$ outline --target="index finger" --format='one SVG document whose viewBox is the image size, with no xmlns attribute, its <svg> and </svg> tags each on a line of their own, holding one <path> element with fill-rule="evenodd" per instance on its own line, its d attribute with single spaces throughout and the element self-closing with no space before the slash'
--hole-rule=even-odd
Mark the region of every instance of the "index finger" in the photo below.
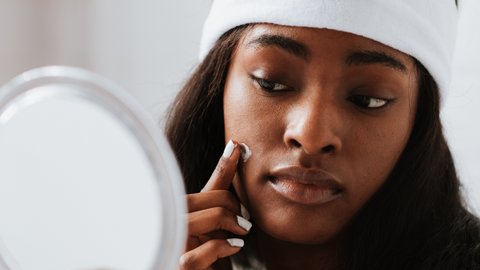
<svg viewBox="0 0 480 270">
<path fill-rule="evenodd" d="M 224 152 L 217 165 L 211 177 L 201 192 L 204 192 L 214 190 L 227 190 L 230 186 L 236 172 L 237 168 L 238 161 L 240 157 L 240 148 L 237 142 L 230 140 L 226 146 Z"/>
</svg>

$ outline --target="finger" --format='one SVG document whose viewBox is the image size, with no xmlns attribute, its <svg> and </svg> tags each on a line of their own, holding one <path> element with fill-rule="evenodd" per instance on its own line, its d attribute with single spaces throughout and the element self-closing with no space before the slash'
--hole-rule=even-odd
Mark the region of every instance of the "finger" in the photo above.
<svg viewBox="0 0 480 270">
<path fill-rule="evenodd" d="M 192 248 L 188 249 L 187 251 L 197 247 L 201 244 L 213 239 L 227 239 L 231 237 L 233 235 L 230 232 L 221 230 L 216 230 L 218 231 L 214 231 L 208 234 L 201 235 L 197 237 L 196 236 L 197 242 L 200 241 L 200 244 L 198 244 Z M 189 239 L 195 238 L 193 237 L 189 237 Z"/>
<path fill-rule="evenodd" d="M 250 217 L 248 210 L 244 207 L 232 193 L 226 190 L 212 190 L 212 191 L 200 193 L 190 194 L 186 196 L 187 200 L 188 210 L 189 212 L 193 212 L 205 209 L 217 207 L 222 207 L 227 209 L 237 215 L 241 215 L 243 217 L 248 220 Z"/>
<path fill-rule="evenodd" d="M 238 162 L 240 155 L 240 150 L 237 143 L 231 140 L 230 140 L 226 146 L 224 152 L 217 165 L 211 177 L 205 186 L 202 190 L 202 192 L 214 190 L 227 190 L 230 186 L 232 182 L 234 176 L 236 172 Z"/>
<path fill-rule="evenodd" d="M 243 247 L 244 243 L 242 239 L 234 238 L 224 240 L 211 240 L 195 249 L 190 251 L 186 253 L 181 256 L 179 261 L 181 270 L 199 269 L 203 269 L 207 268 L 217 261 L 218 259 L 227 257 L 232 255 L 236 253 Z"/>
<path fill-rule="evenodd" d="M 194 236 L 196 237 L 213 232 L 213 231 L 222 230 L 228 231 L 238 235 L 244 235 L 248 233 L 252 225 L 249 221 L 242 217 L 234 214 L 228 210 L 224 208 L 220 207 L 216 207 L 194 212 L 189 214 L 188 215 L 188 232 L 190 236 Z"/>
<path fill-rule="evenodd" d="M 201 235 L 198 237 L 202 243 L 202 244 L 210 240 L 215 239 L 227 239 L 231 237 L 232 237 L 232 233 L 222 230 L 218 230 L 210 233 L 209 234 Z"/>
</svg>

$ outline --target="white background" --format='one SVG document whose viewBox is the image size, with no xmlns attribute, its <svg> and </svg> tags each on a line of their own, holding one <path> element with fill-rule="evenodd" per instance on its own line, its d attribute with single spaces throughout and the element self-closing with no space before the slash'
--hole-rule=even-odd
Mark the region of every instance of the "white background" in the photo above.
<svg viewBox="0 0 480 270">
<path fill-rule="evenodd" d="M 28 0 L 0 0 L 0 85 L 24 71 L 41 66 L 58 64 L 82 67 L 99 73 L 114 81 L 126 89 L 157 119 L 161 119 L 163 113 L 175 94 L 196 64 L 202 25 L 212 0 Z M 459 25 L 459 33 L 451 92 L 442 114 L 446 133 L 456 160 L 458 170 L 466 188 L 466 195 L 477 213 L 480 213 L 480 29 L 480 0 L 464 0 Z"/>
</svg>

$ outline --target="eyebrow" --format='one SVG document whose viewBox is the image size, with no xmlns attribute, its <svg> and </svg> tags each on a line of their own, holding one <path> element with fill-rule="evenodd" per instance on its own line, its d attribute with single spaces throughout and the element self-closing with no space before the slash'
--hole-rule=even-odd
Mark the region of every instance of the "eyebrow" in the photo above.
<svg viewBox="0 0 480 270">
<path fill-rule="evenodd" d="M 264 47 L 273 45 L 297 57 L 301 58 L 306 61 L 309 61 L 310 53 L 307 47 L 303 44 L 290 38 L 284 36 L 278 35 L 264 34 L 252 40 L 246 44 L 246 47 L 253 45 L 260 45 Z"/>
<path fill-rule="evenodd" d="M 310 51 L 305 45 L 288 37 L 272 34 L 265 34 L 255 38 L 247 43 L 246 47 L 253 45 L 260 45 L 264 47 L 271 46 L 275 46 L 289 53 L 306 61 L 310 60 Z M 372 50 L 374 51 L 356 51 L 349 53 L 346 59 L 347 64 L 351 66 L 381 64 L 393 68 L 407 74 L 407 69 L 402 61 L 384 52 Z"/>
<path fill-rule="evenodd" d="M 407 74 L 407 68 L 402 62 L 402 61 L 384 52 L 380 51 L 354 51 L 348 55 L 346 60 L 347 64 L 352 66 L 365 65 L 379 64 L 387 66 L 393 68 Z"/>
</svg>

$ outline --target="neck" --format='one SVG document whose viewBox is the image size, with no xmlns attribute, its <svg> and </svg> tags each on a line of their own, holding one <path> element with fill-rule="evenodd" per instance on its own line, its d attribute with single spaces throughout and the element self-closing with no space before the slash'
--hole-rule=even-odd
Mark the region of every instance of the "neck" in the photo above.
<svg viewBox="0 0 480 270">
<path fill-rule="evenodd" d="M 341 257 L 341 247 L 344 242 L 338 239 L 331 240 L 327 243 L 323 243 L 318 245 L 313 245 L 293 243 L 284 241 L 274 238 L 263 231 L 259 229 L 257 234 L 260 250 L 266 269 L 285 270 L 294 270 L 298 269 L 307 270 L 311 269 L 320 270 L 336 270 L 339 268 Z"/>
</svg>

